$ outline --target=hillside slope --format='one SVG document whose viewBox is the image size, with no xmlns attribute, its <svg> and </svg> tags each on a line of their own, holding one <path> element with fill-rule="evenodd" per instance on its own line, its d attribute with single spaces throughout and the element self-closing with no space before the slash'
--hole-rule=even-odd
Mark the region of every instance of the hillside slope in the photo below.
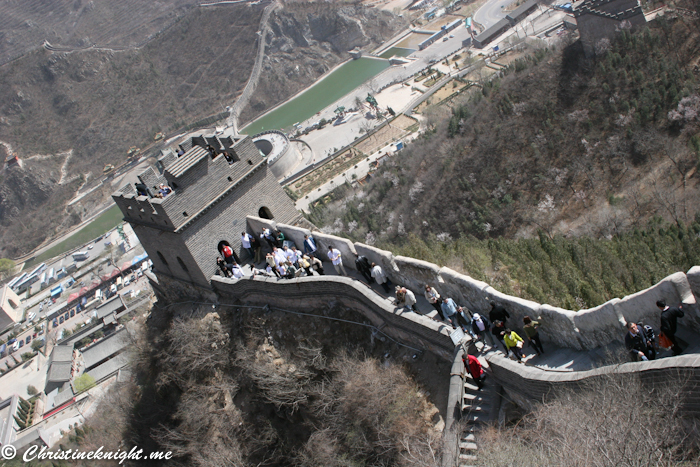
<svg viewBox="0 0 700 467">
<path fill-rule="evenodd" d="M 268 37 L 266 53 L 261 78 L 249 106 L 242 114 L 242 121 L 250 121 L 265 111 L 315 82 L 319 77 L 349 57 L 348 51 L 357 47 L 369 52 L 409 25 L 406 20 L 386 11 L 352 4 L 321 3 L 291 3 L 276 11 L 270 19 L 271 33 Z"/>
<path fill-rule="evenodd" d="M 578 42 L 555 50 L 541 50 L 510 65 L 504 78 L 487 82 L 448 114 L 428 119 L 435 124 L 425 136 L 382 167 L 363 191 L 344 201 L 342 209 L 319 210 L 311 217 L 320 225 L 337 224 L 330 229 L 340 231 L 349 225 L 354 237 L 364 240 L 369 231 L 372 237 L 394 241 L 407 234 L 452 236 L 472 235 L 478 238 L 534 236 L 539 228 L 549 234 L 609 236 L 633 226 L 644 226 L 649 218 L 658 215 L 673 223 L 691 223 L 700 206 L 697 166 L 700 153 L 700 103 L 697 72 L 698 46 L 697 21 L 682 17 L 657 22 L 634 34 L 625 30 L 594 59 L 585 59 Z"/>
<path fill-rule="evenodd" d="M 91 208 L 109 194 L 107 189 L 69 209 L 64 206 L 83 181 L 101 177 L 105 163 L 117 165 L 124 161 L 131 146 L 144 147 L 152 143 L 155 133 L 172 134 L 190 126 L 208 124 L 222 116 L 226 106 L 234 102 L 247 81 L 255 59 L 259 24 L 264 5 L 241 4 L 192 9 L 175 25 L 140 49 L 122 51 L 92 50 L 69 53 L 39 49 L 0 68 L 0 142 L 10 145 L 15 153 L 25 161 L 24 167 L 12 166 L 0 175 L 0 257 L 14 257 L 32 250 L 37 245 L 88 215 Z M 376 42 L 390 15 L 352 6 L 296 3 L 277 14 L 272 23 L 294 25 L 290 27 L 275 26 L 274 44 L 293 42 L 300 33 L 310 34 L 308 42 L 298 44 L 292 53 L 274 45 L 268 50 L 270 63 L 288 62 L 291 57 L 304 73 L 279 80 L 267 69 L 257 91 L 266 97 L 254 101 L 257 113 L 298 91 L 348 55 L 345 49 Z M 42 196 L 25 195 L 36 189 L 31 183 L 40 185 Z M 363 31 L 357 32 L 358 22 L 350 14 L 360 15 Z M 67 163 L 64 153 L 72 154 Z"/>
</svg>

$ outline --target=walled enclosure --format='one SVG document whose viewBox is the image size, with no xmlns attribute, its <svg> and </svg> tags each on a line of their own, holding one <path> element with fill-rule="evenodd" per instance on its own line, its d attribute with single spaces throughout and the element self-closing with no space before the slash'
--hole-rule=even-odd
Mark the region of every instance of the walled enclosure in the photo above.
<svg viewBox="0 0 700 467">
<path fill-rule="evenodd" d="M 487 284 L 445 267 L 403 256 L 395 256 L 390 252 L 335 236 L 310 231 L 306 229 L 255 217 L 247 217 L 249 232 L 259 233 L 263 227 L 279 229 L 298 246 L 303 245 L 304 234 L 312 234 L 316 241 L 320 259 L 327 261 L 328 246 L 332 245 L 341 252 L 345 266 L 354 269 L 354 253 L 361 254 L 380 265 L 394 283 L 404 285 L 417 294 L 422 294 L 426 283 L 435 287 L 441 295 L 453 298 L 456 302 L 472 311 L 487 315 L 490 308 L 489 302 L 493 300 L 503 305 L 511 315 L 510 323 L 522 323 L 523 316 L 542 317 L 542 340 L 578 350 L 588 350 L 614 342 L 623 343 L 626 321 L 642 321 L 658 330 L 659 324 L 659 311 L 655 304 L 656 300 L 663 299 L 670 304 L 682 304 L 686 315 L 678 323 L 700 333 L 700 314 L 696 301 L 700 293 L 700 267 L 695 266 L 686 273 L 678 272 L 667 277 L 652 287 L 620 299 L 613 299 L 599 306 L 585 310 L 573 311 L 538 303 L 501 293 Z"/>
</svg>

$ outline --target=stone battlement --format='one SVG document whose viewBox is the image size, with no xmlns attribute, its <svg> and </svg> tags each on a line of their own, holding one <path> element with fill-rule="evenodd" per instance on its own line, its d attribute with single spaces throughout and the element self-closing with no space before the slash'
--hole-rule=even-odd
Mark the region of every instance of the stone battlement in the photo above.
<svg viewBox="0 0 700 467">
<path fill-rule="evenodd" d="M 671 275 L 649 288 L 621 299 L 616 298 L 596 307 L 575 311 L 538 303 L 502 293 L 487 284 L 448 268 L 412 258 L 394 255 L 390 252 L 335 236 L 313 232 L 321 259 L 327 259 L 325 253 L 331 244 L 342 253 L 345 267 L 354 269 L 354 254 L 357 253 L 380 265 L 394 283 L 404 285 L 416 294 L 422 294 L 425 283 L 435 287 L 441 295 L 453 298 L 456 302 L 474 312 L 487 315 L 490 308 L 489 302 L 493 300 L 503 305 L 511 315 L 510 323 L 522 323 L 523 316 L 542 317 L 543 327 L 542 340 L 577 350 L 588 350 L 615 342 L 623 343 L 626 321 L 642 321 L 658 330 L 659 324 L 659 310 L 654 303 L 662 298 L 670 304 L 682 304 L 687 315 L 679 320 L 679 324 L 700 332 L 700 312 L 695 298 L 700 294 L 700 267 L 694 266 L 687 274 L 680 272 Z M 248 216 L 249 231 L 260 232 L 265 227 L 279 229 L 298 246 L 302 245 L 304 235 L 311 233 L 306 229 Z"/>
</svg>

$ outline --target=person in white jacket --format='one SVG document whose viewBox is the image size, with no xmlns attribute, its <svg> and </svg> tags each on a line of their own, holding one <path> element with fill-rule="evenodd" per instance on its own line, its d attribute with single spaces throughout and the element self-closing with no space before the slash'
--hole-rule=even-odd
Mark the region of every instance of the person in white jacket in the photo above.
<svg viewBox="0 0 700 467">
<path fill-rule="evenodd" d="M 388 279 L 381 267 L 375 263 L 371 263 L 371 275 L 379 285 L 381 285 L 386 294 L 390 292 L 389 283 Z"/>
</svg>

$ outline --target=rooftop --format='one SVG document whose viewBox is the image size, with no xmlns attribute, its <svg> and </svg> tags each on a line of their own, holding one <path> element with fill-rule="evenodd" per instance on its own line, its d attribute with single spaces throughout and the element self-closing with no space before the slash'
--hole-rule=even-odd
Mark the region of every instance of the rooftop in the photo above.
<svg viewBox="0 0 700 467">
<path fill-rule="evenodd" d="M 83 351 L 82 354 L 86 369 L 89 369 L 106 359 L 120 352 L 129 345 L 130 339 L 127 331 L 124 329 L 115 333 L 111 336 L 91 346 Z"/>
<path fill-rule="evenodd" d="M 71 377 L 72 362 L 54 362 L 50 365 L 47 377 L 47 382 L 62 382 L 69 381 Z"/>
<path fill-rule="evenodd" d="M 58 345 L 53 348 L 50 359 L 50 363 L 72 362 L 73 352 L 73 346 L 67 345 Z"/>
</svg>

